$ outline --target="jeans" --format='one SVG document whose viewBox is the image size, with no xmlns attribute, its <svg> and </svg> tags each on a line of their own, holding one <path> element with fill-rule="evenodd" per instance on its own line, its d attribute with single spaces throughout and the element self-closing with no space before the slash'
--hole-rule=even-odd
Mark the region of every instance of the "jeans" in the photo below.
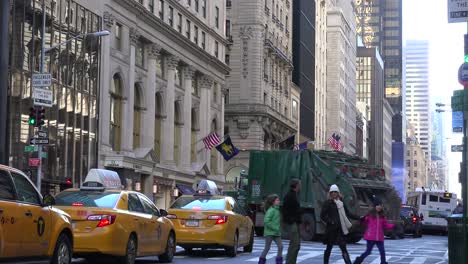
<svg viewBox="0 0 468 264">
<path fill-rule="evenodd" d="M 381 263 L 385 263 L 386 261 L 385 250 L 384 245 L 384 241 L 377 241 L 367 240 L 367 248 L 365 252 L 360 256 L 361 260 L 363 260 L 369 255 L 370 255 L 375 244 L 377 246 L 379 250 L 381 259 Z"/>
<path fill-rule="evenodd" d="M 276 244 L 278 249 L 277 253 L 277 257 L 282 257 L 283 246 L 282 243 L 281 237 L 277 236 L 265 236 L 265 247 L 261 255 L 262 258 L 265 258 L 269 251 L 271 246 L 272 241 L 275 241 Z"/>
<path fill-rule="evenodd" d="M 293 224 L 287 224 L 285 225 L 286 229 L 289 234 L 290 243 L 289 244 L 286 260 L 286 264 L 295 264 L 297 259 L 298 253 L 300 249 L 300 245 L 301 239 L 299 229 L 299 224 L 295 223 Z"/>
</svg>

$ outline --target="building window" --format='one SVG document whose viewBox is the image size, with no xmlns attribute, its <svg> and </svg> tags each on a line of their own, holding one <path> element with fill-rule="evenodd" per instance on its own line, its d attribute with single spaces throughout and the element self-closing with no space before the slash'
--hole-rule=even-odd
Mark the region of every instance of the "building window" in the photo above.
<svg viewBox="0 0 468 264">
<path fill-rule="evenodd" d="M 179 12 L 178 14 L 178 26 L 177 26 L 179 34 L 180 33 L 182 33 L 182 23 L 183 19 L 181 14 Z"/>
<path fill-rule="evenodd" d="M 298 102 L 295 100 L 293 100 L 292 103 L 292 117 L 296 119 L 298 118 Z"/>
<path fill-rule="evenodd" d="M 216 40 L 215 42 L 215 49 L 214 54 L 216 58 L 218 58 L 219 52 L 219 44 Z"/>
<path fill-rule="evenodd" d="M 170 26 L 173 27 L 173 17 L 174 11 L 173 7 L 169 6 L 169 16 L 168 21 Z"/>
<path fill-rule="evenodd" d="M 151 13 L 154 13 L 154 0 L 149 0 L 148 5 L 148 7 Z"/>
<path fill-rule="evenodd" d="M 133 133 L 133 149 L 136 149 L 140 147 L 141 135 L 141 123 L 142 111 L 143 107 L 142 102 L 141 89 L 139 84 L 135 84 L 134 89 L 134 112 Z"/>
<path fill-rule="evenodd" d="M 231 27 L 230 20 L 226 20 L 226 36 L 229 38 L 231 35 Z"/>
<path fill-rule="evenodd" d="M 182 87 L 182 69 L 181 65 L 178 65 L 175 70 L 175 84 L 180 87 Z"/>
<path fill-rule="evenodd" d="M 225 57 L 225 64 L 229 65 L 230 63 L 230 55 L 226 54 Z"/>
<path fill-rule="evenodd" d="M 415 167 L 417 167 L 417 160 L 414 160 L 413 165 Z"/>
<path fill-rule="evenodd" d="M 406 166 L 409 167 L 411 166 L 411 160 L 406 160 Z"/>
<path fill-rule="evenodd" d="M 186 23 L 186 37 L 189 39 L 191 39 L 191 23 L 187 18 Z"/>
<path fill-rule="evenodd" d="M 220 29 L 219 28 L 219 7 L 216 6 L 215 9 L 215 24 L 216 28 Z"/>
<path fill-rule="evenodd" d="M 145 53 L 144 44 L 142 41 L 138 41 L 137 44 L 136 50 L 135 63 L 138 66 L 143 67 L 144 65 L 144 51 Z"/>
<path fill-rule="evenodd" d="M 197 26 L 194 26 L 194 40 L 195 44 L 199 45 L 198 44 L 198 38 L 199 30 Z"/>
<path fill-rule="evenodd" d="M 202 38 L 201 42 L 203 50 L 205 50 L 206 46 L 206 33 L 204 32 L 202 32 Z"/>
<path fill-rule="evenodd" d="M 121 50 L 122 46 L 122 25 L 118 23 L 116 23 L 115 28 L 115 33 L 116 45 L 115 45 L 117 49 Z"/>
<path fill-rule="evenodd" d="M 164 57 L 161 55 L 159 55 L 156 59 L 156 75 L 162 79 L 165 79 L 165 72 Z"/>
<path fill-rule="evenodd" d="M 123 83 L 119 75 L 115 74 L 113 78 L 113 83 L 111 87 L 110 115 L 110 132 L 109 137 L 110 143 L 114 151 L 120 151 L 121 143 L 122 114 L 122 89 L 123 91 L 122 83 Z"/>
<path fill-rule="evenodd" d="M 288 28 L 289 20 L 288 16 L 286 16 L 285 19 L 285 27 L 288 32 L 289 29 Z"/>
<path fill-rule="evenodd" d="M 268 102 L 267 101 L 267 93 L 264 93 L 263 101 L 266 106 Z"/>
<path fill-rule="evenodd" d="M 159 18 L 162 20 L 164 20 L 164 0 L 160 0 L 160 5 L 159 14 Z"/>
<path fill-rule="evenodd" d="M 199 0 L 195 0 L 195 11 L 198 12 L 199 12 Z"/>
<path fill-rule="evenodd" d="M 418 174 L 417 171 L 414 171 L 414 178 L 417 178 Z"/>
<path fill-rule="evenodd" d="M 199 76 L 195 75 L 193 80 L 192 81 L 192 94 L 198 96 L 198 90 L 199 92 L 198 85 L 198 77 Z"/>
<path fill-rule="evenodd" d="M 202 0 L 202 14 L 205 19 L 206 19 L 206 0 Z"/>
</svg>

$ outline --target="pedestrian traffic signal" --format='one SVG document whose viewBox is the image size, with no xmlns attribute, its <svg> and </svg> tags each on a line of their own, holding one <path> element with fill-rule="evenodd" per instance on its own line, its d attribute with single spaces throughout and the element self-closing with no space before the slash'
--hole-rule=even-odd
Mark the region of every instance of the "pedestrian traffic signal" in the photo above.
<svg viewBox="0 0 468 264">
<path fill-rule="evenodd" d="M 41 107 L 37 111 L 37 121 L 36 126 L 39 127 L 43 126 L 45 123 L 45 109 Z"/>
<path fill-rule="evenodd" d="M 35 127 L 36 123 L 36 109 L 32 107 L 28 110 L 30 110 L 28 124 L 30 125 L 34 125 Z"/>
</svg>

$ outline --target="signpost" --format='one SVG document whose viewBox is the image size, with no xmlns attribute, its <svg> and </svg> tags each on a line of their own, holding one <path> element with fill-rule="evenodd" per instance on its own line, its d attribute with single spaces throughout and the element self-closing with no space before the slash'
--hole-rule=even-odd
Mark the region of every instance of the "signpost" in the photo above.
<svg viewBox="0 0 468 264">
<path fill-rule="evenodd" d="M 463 112 L 461 111 L 456 111 L 452 112 L 452 132 L 455 133 L 462 133 L 463 131 Z"/>
<path fill-rule="evenodd" d="M 47 132 L 45 131 L 39 131 L 38 134 L 39 137 L 42 138 L 47 138 Z"/>
<path fill-rule="evenodd" d="M 463 152 L 463 145 L 451 145 L 451 152 Z"/>
<path fill-rule="evenodd" d="M 468 22 L 468 0 L 448 0 L 448 21 L 449 23 Z"/>
<path fill-rule="evenodd" d="M 52 107 L 53 99 L 53 94 L 52 90 L 50 90 L 34 87 L 33 98 L 34 105 L 49 107 Z"/>
<path fill-rule="evenodd" d="M 41 163 L 40 159 L 38 158 L 30 158 L 29 161 L 29 166 L 32 167 L 38 167 Z"/>
<path fill-rule="evenodd" d="M 24 152 L 34 152 L 38 150 L 38 147 L 33 145 L 31 146 L 25 146 L 24 148 Z"/>
<path fill-rule="evenodd" d="M 52 82 L 51 74 L 49 73 L 35 73 L 37 74 L 32 74 L 32 86 L 35 87 L 47 87 L 51 86 Z"/>
<path fill-rule="evenodd" d="M 49 143 L 49 138 L 38 138 L 34 137 L 36 138 L 30 138 L 30 141 L 29 141 L 31 145 L 48 145 Z"/>
</svg>

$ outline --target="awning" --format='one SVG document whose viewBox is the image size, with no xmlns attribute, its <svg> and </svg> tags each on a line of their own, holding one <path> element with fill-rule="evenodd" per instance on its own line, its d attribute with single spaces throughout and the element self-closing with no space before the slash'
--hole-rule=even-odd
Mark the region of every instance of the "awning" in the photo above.
<svg viewBox="0 0 468 264">
<path fill-rule="evenodd" d="M 191 195 L 195 193 L 195 191 L 192 187 L 188 185 L 176 184 L 177 189 L 184 195 Z"/>
</svg>

